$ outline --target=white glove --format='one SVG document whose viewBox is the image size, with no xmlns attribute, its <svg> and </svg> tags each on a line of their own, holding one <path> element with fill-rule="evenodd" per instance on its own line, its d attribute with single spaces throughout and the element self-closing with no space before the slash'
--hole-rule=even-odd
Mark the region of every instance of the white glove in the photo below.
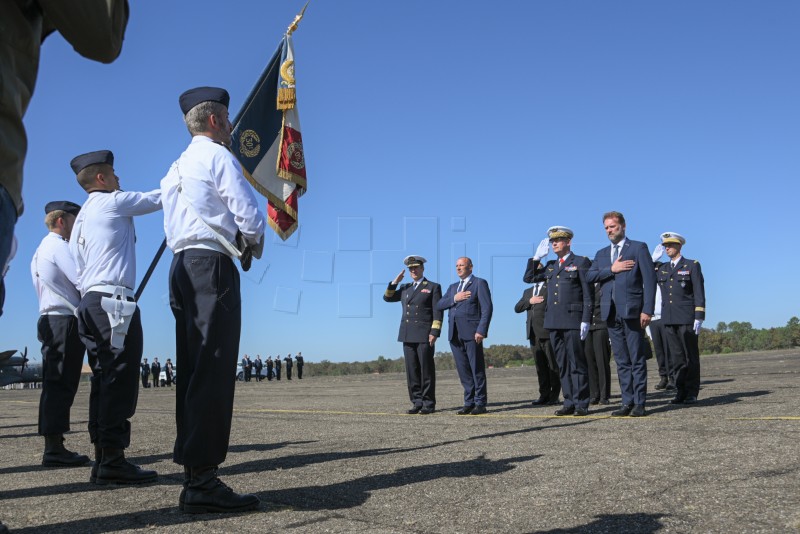
<svg viewBox="0 0 800 534">
<path fill-rule="evenodd" d="M 696 335 L 700 336 L 699 335 L 703 321 L 701 320 L 695 320 L 694 322 L 693 329 Z"/>
<path fill-rule="evenodd" d="M 534 260 L 540 260 L 548 255 L 550 251 L 549 249 L 550 247 L 549 238 L 546 238 L 541 241 L 537 247 L 535 254 L 533 257 Z"/>
<path fill-rule="evenodd" d="M 589 323 L 587 322 L 582 322 L 580 328 L 580 337 L 581 341 L 585 340 L 588 335 L 589 329 Z"/>
<path fill-rule="evenodd" d="M 653 262 L 655 262 L 659 260 L 663 255 L 665 251 L 665 248 L 663 244 L 658 244 L 653 251 L 651 257 Z"/>
</svg>

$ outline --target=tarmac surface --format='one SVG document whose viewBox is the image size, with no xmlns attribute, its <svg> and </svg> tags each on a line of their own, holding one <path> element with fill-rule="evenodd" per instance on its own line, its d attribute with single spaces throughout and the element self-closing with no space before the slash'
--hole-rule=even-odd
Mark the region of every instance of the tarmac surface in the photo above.
<svg viewBox="0 0 800 534">
<path fill-rule="evenodd" d="M 132 487 L 101 487 L 88 483 L 89 468 L 53 469 L 40 466 L 44 440 L 37 434 L 38 390 L 0 390 L 0 519 L 15 533 L 166 531 L 175 532 L 354 532 L 405 533 L 522 532 L 573 533 L 800 532 L 800 410 L 799 394 L 800 350 L 702 357 L 702 388 L 697 406 L 671 406 L 669 393 L 651 393 L 645 418 L 610 418 L 610 413 L 620 405 L 613 363 L 612 406 L 591 407 L 589 417 L 553 417 L 554 406 L 532 407 L 537 383 L 534 368 L 488 369 L 489 413 L 481 416 L 455 416 L 463 394 L 454 370 L 437 374 L 438 411 L 430 416 L 404 414 L 409 405 L 404 375 L 312 377 L 291 381 L 238 383 L 230 450 L 220 476 L 238 492 L 256 492 L 262 500 L 260 511 L 240 514 L 185 515 L 176 508 L 183 469 L 170 461 L 174 434 L 174 392 L 167 388 L 141 390 L 128 458 L 161 474 L 156 484 Z M 91 449 L 86 432 L 88 385 L 82 384 L 72 410 L 72 432 L 67 435 L 67 447 L 90 456 Z M 651 389 L 658 376 L 650 360 Z"/>
</svg>

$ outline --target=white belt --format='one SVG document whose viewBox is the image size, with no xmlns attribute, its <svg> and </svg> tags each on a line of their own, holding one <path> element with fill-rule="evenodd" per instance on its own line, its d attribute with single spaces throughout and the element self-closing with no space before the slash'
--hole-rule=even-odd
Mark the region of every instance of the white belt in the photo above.
<svg viewBox="0 0 800 534">
<path fill-rule="evenodd" d="M 64 310 L 60 311 L 52 310 L 45 312 L 41 313 L 41 315 L 65 316 L 72 316 L 75 314 L 71 312 Z"/>
<path fill-rule="evenodd" d="M 87 288 L 86 293 L 91 292 L 97 292 L 111 294 L 115 294 L 118 290 L 120 294 L 126 298 L 134 298 L 134 294 L 133 290 L 123 286 L 105 285 L 97 285 Z"/>
</svg>

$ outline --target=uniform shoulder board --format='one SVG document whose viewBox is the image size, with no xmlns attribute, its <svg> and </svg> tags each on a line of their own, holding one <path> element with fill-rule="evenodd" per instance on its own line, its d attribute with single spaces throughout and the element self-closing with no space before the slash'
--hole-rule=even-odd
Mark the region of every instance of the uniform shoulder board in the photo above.
<svg viewBox="0 0 800 534">
<path fill-rule="evenodd" d="M 700 262 L 698 260 L 694 260 L 694 263 L 697 264 Z"/>
</svg>

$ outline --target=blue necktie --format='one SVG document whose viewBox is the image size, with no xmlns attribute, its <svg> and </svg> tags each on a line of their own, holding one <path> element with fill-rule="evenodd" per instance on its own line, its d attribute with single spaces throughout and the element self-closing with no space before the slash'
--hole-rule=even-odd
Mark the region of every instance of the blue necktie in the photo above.
<svg viewBox="0 0 800 534">
<path fill-rule="evenodd" d="M 618 260 L 619 254 L 619 245 L 614 245 L 614 248 L 612 258 L 612 263 L 613 263 Z"/>
</svg>

